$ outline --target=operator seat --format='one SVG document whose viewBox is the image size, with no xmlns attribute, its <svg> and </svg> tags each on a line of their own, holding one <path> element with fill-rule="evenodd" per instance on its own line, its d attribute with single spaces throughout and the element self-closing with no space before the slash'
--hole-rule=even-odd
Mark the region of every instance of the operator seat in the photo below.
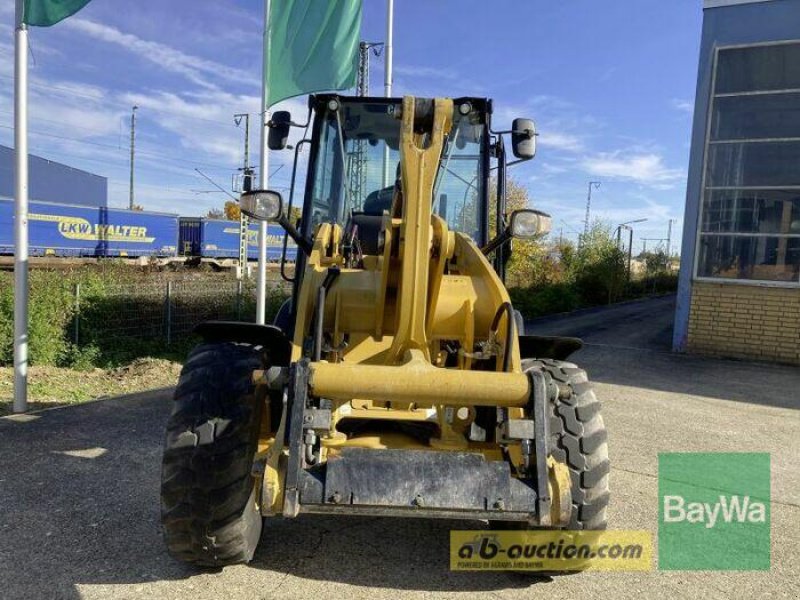
<svg viewBox="0 0 800 600">
<path fill-rule="evenodd" d="M 369 255 L 378 255 L 381 251 L 380 237 L 383 221 L 383 214 L 391 210 L 395 190 L 400 184 L 400 167 L 398 163 L 396 182 L 391 186 L 371 192 L 365 200 L 362 211 L 353 212 L 351 222 L 353 227 L 358 226 L 358 237 L 363 253 Z"/>
</svg>

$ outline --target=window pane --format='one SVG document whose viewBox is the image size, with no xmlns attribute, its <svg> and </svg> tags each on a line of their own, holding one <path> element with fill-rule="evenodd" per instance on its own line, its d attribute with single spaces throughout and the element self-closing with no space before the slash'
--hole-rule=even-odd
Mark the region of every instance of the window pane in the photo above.
<svg viewBox="0 0 800 600">
<path fill-rule="evenodd" d="M 738 96 L 717 98 L 714 102 L 714 116 L 712 122 L 711 140 L 781 138 L 800 137 L 800 94 L 776 94 L 774 95 Z"/>
<path fill-rule="evenodd" d="M 480 210 L 481 189 L 483 180 L 481 154 L 483 142 L 484 126 L 478 118 L 478 113 L 472 113 L 467 116 L 456 115 L 451 134 L 444 150 L 434 190 L 434 199 L 433 210 L 446 221 L 449 229 L 466 233 L 476 240 L 480 239 L 480 226 L 483 216 Z"/>
<path fill-rule="evenodd" d="M 701 238 L 699 251 L 698 276 L 726 279 L 736 279 L 793 282 L 800 280 L 800 238 L 792 238 L 773 236 L 745 237 L 703 234 Z"/>
<path fill-rule="evenodd" d="M 702 232 L 737 233 L 800 234 L 800 191 L 772 190 L 761 191 L 741 190 L 711 190 L 706 192 L 706 196 L 703 211 Z"/>
<path fill-rule="evenodd" d="M 390 106 L 384 103 L 359 105 L 345 105 L 340 123 L 334 112 L 326 113 L 323 121 L 315 171 L 312 199 L 311 227 L 322 222 L 346 223 L 351 211 L 362 210 L 366 202 L 386 208 L 390 207 L 399 156 L 399 138 L 400 122 L 391 114 Z M 389 159 L 384 167 L 384 155 Z M 344 139 L 340 140 L 340 126 Z"/>
<path fill-rule="evenodd" d="M 800 185 L 800 142 L 770 142 L 768 143 L 738 143 L 710 145 L 708 157 L 708 169 L 706 187 L 729 187 L 790 186 Z"/>
<path fill-rule="evenodd" d="M 800 44 L 781 44 L 775 45 L 723 50 L 719 51 L 717 71 L 716 94 L 729 93 L 800 88 Z"/>
</svg>

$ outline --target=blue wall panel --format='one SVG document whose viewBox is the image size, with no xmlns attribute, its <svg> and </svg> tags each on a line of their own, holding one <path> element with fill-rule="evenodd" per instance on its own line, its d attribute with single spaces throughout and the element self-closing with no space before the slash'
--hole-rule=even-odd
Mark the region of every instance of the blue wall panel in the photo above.
<svg viewBox="0 0 800 600">
<path fill-rule="evenodd" d="M 29 194 L 30 200 L 86 206 L 101 207 L 107 206 L 107 178 L 38 157 L 29 154 Z M 12 148 L 0 145 L 0 197 L 14 198 L 14 152 Z"/>
</svg>

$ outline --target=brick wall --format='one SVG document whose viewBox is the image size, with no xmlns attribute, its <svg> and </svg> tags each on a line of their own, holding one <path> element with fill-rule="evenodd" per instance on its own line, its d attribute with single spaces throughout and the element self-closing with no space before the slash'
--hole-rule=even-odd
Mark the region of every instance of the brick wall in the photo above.
<svg viewBox="0 0 800 600">
<path fill-rule="evenodd" d="M 746 285 L 694 282 L 689 323 L 688 352 L 743 358 L 750 358 L 796 364 L 800 364 L 800 288 L 781 288 Z"/>
</svg>

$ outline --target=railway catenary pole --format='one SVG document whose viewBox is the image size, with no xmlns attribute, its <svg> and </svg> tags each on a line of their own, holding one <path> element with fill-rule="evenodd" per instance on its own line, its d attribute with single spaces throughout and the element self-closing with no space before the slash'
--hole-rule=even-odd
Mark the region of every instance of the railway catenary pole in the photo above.
<svg viewBox="0 0 800 600">
<path fill-rule="evenodd" d="M 136 112 L 139 106 L 135 105 L 132 108 L 130 123 L 130 170 L 129 193 L 129 210 L 134 210 L 135 204 L 134 177 L 135 151 L 135 138 L 136 116 Z"/>
<path fill-rule="evenodd" d="M 237 274 L 239 279 L 247 278 L 248 274 L 248 242 L 249 218 L 240 210 L 239 260 L 239 265 Z M 251 187 L 251 175 L 249 163 L 249 145 L 250 117 L 249 113 L 241 113 L 233 116 L 237 127 L 243 119 L 245 124 L 244 139 L 244 158 L 242 186 L 242 192 L 250 191 Z"/>
<path fill-rule="evenodd" d="M 264 190 L 268 189 L 268 135 L 267 124 L 269 120 L 269 113 L 267 104 L 268 98 L 268 78 L 270 33 L 269 28 L 270 0 L 264 0 L 264 20 L 262 54 L 263 70 L 260 115 L 260 153 L 259 176 L 259 189 Z M 267 227 L 267 221 L 259 221 L 258 250 L 257 285 L 256 323 L 265 325 L 266 315 Z"/>
<path fill-rule="evenodd" d="M 13 411 L 19 413 L 27 411 L 28 337 L 28 194 L 28 115 L 27 111 L 28 77 L 27 53 L 28 47 L 28 28 L 23 22 L 24 0 L 16 0 L 15 55 L 15 100 L 14 119 L 15 141 L 15 208 L 14 231 L 15 248 L 14 255 L 14 344 L 13 352 L 14 374 L 14 390 Z"/>
<path fill-rule="evenodd" d="M 667 247 L 666 252 L 668 260 L 671 258 L 672 254 L 671 255 L 672 237 L 672 227 L 674 222 L 675 224 L 676 220 L 671 218 L 670 217 L 668 225 L 668 231 L 666 240 Z"/>
<path fill-rule="evenodd" d="M 585 244 L 589 233 L 590 225 L 591 202 L 592 196 L 592 190 L 600 187 L 601 182 L 597 181 L 590 181 L 588 185 L 588 192 L 584 224 L 583 243 Z"/>
</svg>

